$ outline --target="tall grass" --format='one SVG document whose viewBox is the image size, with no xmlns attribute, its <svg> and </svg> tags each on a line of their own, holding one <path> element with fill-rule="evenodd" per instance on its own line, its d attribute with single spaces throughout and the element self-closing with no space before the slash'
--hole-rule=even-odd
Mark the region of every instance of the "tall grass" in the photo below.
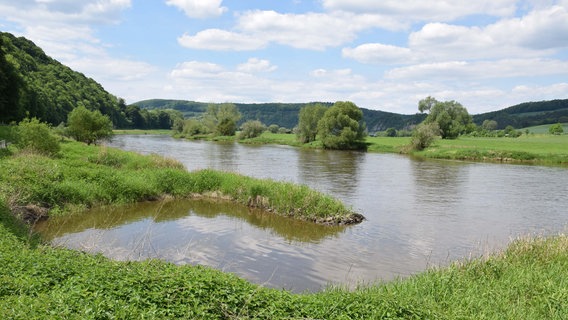
<svg viewBox="0 0 568 320">
<path fill-rule="evenodd" d="M 73 142 L 64 142 L 60 158 L 51 158 L 32 153 L 18 153 L 0 162 L 0 191 L 7 202 L 15 206 L 32 204 L 51 209 L 51 214 L 61 214 L 71 210 L 100 205 L 130 203 L 138 201 L 157 199 L 164 196 L 185 197 L 216 197 L 271 211 L 277 214 L 310 221 L 326 223 L 346 223 L 359 222 L 360 216 L 353 213 L 339 201 L 302 185 L 266 180 L 255 179 L 232 173 L 207 170 L 187 172 L 180 162 L 154 155 L 145 156 L 110 148 L 88 146 Z"/>
</svg>

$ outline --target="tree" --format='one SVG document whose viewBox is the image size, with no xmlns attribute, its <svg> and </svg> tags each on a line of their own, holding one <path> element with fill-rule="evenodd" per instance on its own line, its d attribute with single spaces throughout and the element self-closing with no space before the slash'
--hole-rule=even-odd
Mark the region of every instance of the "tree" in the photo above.
<svg viewBox="0 0 568 320">
<path fill-rule="evenodd" d="M 112 123 L 109 117 L 101 114 L 99 110 L 91 111 L 87 110 L 84 106 L 79 106 L 69 113 L 68 120 L 69 135 L 78 141 L 84 142 L 88 144 L 95 143 L 99 140 L 112 137 Z"/>
<path fill-rule="evenodd" d="M 418 110 L 419 108 L 420 113 L 423 113 L 427 111 L 430 111 L 432 107 L 438 103 L 438 101 L 434 98 L 430 96 L 426 97 L 426 98 L 419 101 Z"/>
<path fill-rule="evenodd" d="M 218 135 L 226 136 L 230 136 L 234 135 L 237 129 L 237 123 L 240 119 L 241 115 L 234 104 L 225 103 L 220 105 L 209 105 L 207 110 L 206 119 L 206 123 L 211 127 L 211 131 L 215 132 Z"/>
<path fill-rule="evenodd" d="M 363 113 L 354 103 L 346 101 L 339 101 L 326 111 L 321 119 L 318 123 L 318 134 L 322 141 L 324 148 L 333 149 L 358 149 L 364 147 L 362 142 L 366 135 L 366 127 L 363 121 Z"/>
<path fill-rule="evenodd" d="M 424 122 L 426 124 L 431 123 L 435 123 L 438 125 L 442 139 L 454 139 L 466 132 L 471 128 L 472 120 L 466 108 L 456 101 L 450 101 L 440 102 L 431 97 L 427 97 L 427 98 L 419 102 L 419 110 L 426 110 L 424 106 L 429 106 L 429 113 Z"/>
<path fill-rule="evenodd" d="M 493 120 L 485 119 L 482 124 L 482 128 L 488 131 L 492 131 L 497 129 L 498 125 L 497 121 Z"/>
<path fill-rule="evenodd" d="M 308 143 L 316 140 L 318 129 L 318 123 L 325 113 L 327 108 L 320 104 L 315 104 L 313 105 L 307 105 L 300 109 L 299 116 L 299 120 L 296 133 L 298 140 L 302 143 Z"/>
<path fill-rule="evenodd" d="M 554 124 L 549 127 L 549 133 L 555 135 L 561 135 L 564 131 L 562 124 L 558 123 L 556 124 Z"/>
<path fill-rule="evenodd" d="M 257 120 L 249 120 L 242 125 L 242 129 L 238 137 L 240 139 L 247 139 L 256 137 L 260 136 L 263 132 L 267 130 L 266 126 L 259 121 Z"/>
<path fill-rule="evenodd" d="M 278 133 L 278 131 L 280 127 L 276 124 L 271 124 L 267 129 L 269 132 L 274 133 Z"/>
<path fill-rule="evenodd" d="M 40 122 L 37 118 L 28 119 L 30 118 L 26 118 L 18 124 L 17 131 L 17 136 L 16 143 L 19 148 L 24 149 L 28 149 L 45 155 L 52 156 L 58 153 L 60 149 L 58 138 L 53 134 L 49 124 Z"/>
<path fill-rule="evenodd" d="M 397 131 L 396 129 L 391 127 L 392 128 L 388 128 L 385 133 L 387 137 L 396 137 L 397 135 Z"/>
<path fill-rule="evenodd" d="M 440 134 L 440 130 L 437 123 L 434 122 L 430 123 L 424 123 L 424 122 L 415 127 L 412 134 L 411 143 L 411 147 L 415 150 L 420 151 L 425 149 L 430 146 L 439 135 Z"/>
</svg>

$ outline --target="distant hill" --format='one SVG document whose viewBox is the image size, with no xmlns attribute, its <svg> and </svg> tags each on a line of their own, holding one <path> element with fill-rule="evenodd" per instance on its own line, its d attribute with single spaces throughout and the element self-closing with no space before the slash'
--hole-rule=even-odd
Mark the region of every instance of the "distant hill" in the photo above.
<svg viewBox="0 0 568 320">
<path fill-rule="evenodd" d="M 267 125 L 275 124 L 282 127 L 288 128 L 292 128 L 296 126 L 298 122 L 298 117 L 300 109 L 306 105 L 318 103 L 319 102 L 311 102 L 309 103 L 258 103 L 252 104 L 234 103 L 242 116 L 240 123 L 250 120 L 258 120 Z M 362 108 L 364 119 L 367 125 L 369 132 L 383 131 L 392 127 L 398 129 L 407 129 L 411 126 L 421 122 L 426 116 L 420 114 L 410 115 L 405 115 Z M 198 117 L 206 112 L 209 103 L 181 100 L 152 99 L 138 102 L 132 104 L 144 109 L 171 109 L 179 111 L 186 117 Z M 324 106 L 329 107 L 334 103 L 326 102 L 320 102 Z"/>
<path fill-rule="evenodd" d="M 481 125 L 486 120 L 495 120 L 498 125 L 498 129 L 504 129 L 508 124 L 516 128 L 522 128 L 555 123 L 568 123 L 568 99 L 561 100 L 556 100 L 523 103 L 500 110 L 476 115 L 473 116 L 473 120 L 477 125 Z"/>
</svg>

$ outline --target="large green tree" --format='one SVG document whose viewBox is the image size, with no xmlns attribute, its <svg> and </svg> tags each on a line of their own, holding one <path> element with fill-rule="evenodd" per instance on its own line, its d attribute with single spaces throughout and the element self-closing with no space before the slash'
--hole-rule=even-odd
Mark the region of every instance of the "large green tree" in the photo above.
<svg viewBox="0 0 568 320">
<path fill-rule="evenodd" d="M 339 101 L 326 111 L 321 119 L 318 123 L 318 134 L 324 147 L 330 149 L 359 149 L 364 147 L 363 141 L 366 135 L 366 127 L 363 118 L 363 112 L 354 103 L 346 101 Z"/>
<path fill-rule="evenodd" d="M 300 109 L 299 116 L 299 120 L 296 133 L 298 140 L 303 143 L 308 143 L 316 140 L 317 133 L 318 129 L 318 123 L 325 113 L 327 109 L 326 107 L 320 104 L 314 104 L 312 105 L 307 105 Z"/>
<path fill-rule="evenodd" d="M 97 110 L 91 111 L 83 106 L 79 106 L 69 113 L 68 118 L 68 132 L 71 137 L 78 141 L 84 142 L 88 144 L 95 143 L 99 140 L 107 139 L 112 137 L 112 123 L 109 117 L 101 114 L 101 112 Z"/>
<path fill-rule="evenodd" d="M 208 107 L 205 121 L 207 125 L 211 127 L 211 131 L 215 132 L 217 135 L 226 136 L 230 136 L 235 135 L 237 128 L 237 123 L 240 119 L 241 115 L 234 104 L 226 103 L 225 104 L 215 105 L 209 105 Z"/>
<path fill-rule="evenodd" d="M 424 121 L 425 124 L 436 123 L 440 130 L 441 137 L 444 139 L 456 139 L 459 135 L 468 131 L 472 125 L 472 119 L 466 108 L 456 101 L 447 101 L 441 102 L 431 97 L 427 97 L 419 102 L 419 110 L 422 111 L 429 110 L 429 114 Z"/>
</svg>

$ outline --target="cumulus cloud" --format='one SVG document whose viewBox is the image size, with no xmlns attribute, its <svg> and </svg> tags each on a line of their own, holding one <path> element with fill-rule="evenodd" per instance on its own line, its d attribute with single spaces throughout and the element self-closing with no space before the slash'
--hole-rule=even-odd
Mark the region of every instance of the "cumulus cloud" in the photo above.
<svg viewBox="0 0 568 320">
<path fill-rule="evenodd" d="M 323 0 L 323 6 L 329 10 L 337 10 L 353 12 L 379 13 L 391 16 L 395 16 L 405 20 L 418 21 L 450 21 L 460 17 L 478 14 L 497 16 L 510 16 L 515 14 L 517 0 L 484 0 L 472 1 L 468 0 L 434 1 L 410 0 L 405 1 L 395 0 Z"/>
<path fill-rule="evenodd" d="M 385 74 L 385 78 L 390 79 L 424 79 L 449 80 L 485 79 L 496 78 L 527 77 L 535 77 L 553 75 L 564 75 L 568 76 L 568 62 L 559 60 L 527 59 L 505 59 L 507 60 L 485 61 L 475 61 L 471 62 L 463 61 L 454 61 L 431 63 L 427 63 L 392 69 Z"/>
<path fill-rule="evenodd" d="M 251 35 L 243 34 L 217 29 L 208 29 L 199 32 L 193 36 L 191 35 L 185 34 L 178 39 L 178 43 L 183 46 L 188 48 L 227 51 L 238 51 L 255 50 L 263 48 L 267 43 L 263 40 L 255 37 Z"/>
<path fill-rule="evenodd" d="M 223 0 L 166 0 L 167 5 L 176 7 L 184 12 L 188 17 L 195 18 L 206 18 L 219 16 L 228 10 L 226 7 L 221 6 Z"/>
<path fill-rule="evenodd" d="M 242 72 L 251 73 L 267 72 L 271 72 L 277 69 L 277 66 L 272 65 L 269 60 L 260 59 L 256 58 L 251 58 L 245 63 L 241 64 L 237 66 L 237 70 Z"/>
<path fill-rule="evenodd" d="M 408 63 L 413 60 L 412 51 L 408 48 L 400 47 L 391 45 L 387 45 L 379 43 L 366 43 L 368 44 L 363 44 L 354 48 L 343 48 L 342 53 L 343 57 L 350 58 L 363 63 L 379 64 L 380 63 Z"/>
</svg>

